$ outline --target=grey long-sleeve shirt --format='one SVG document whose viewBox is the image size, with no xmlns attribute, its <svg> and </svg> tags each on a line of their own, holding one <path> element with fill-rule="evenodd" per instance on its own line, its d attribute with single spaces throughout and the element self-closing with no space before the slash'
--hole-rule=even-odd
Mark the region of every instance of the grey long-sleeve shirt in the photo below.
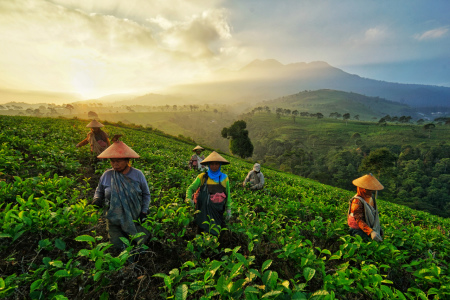
<svg viewBox="0 0 450 300">
<path fill-rule="evenodd" d="M 262 189 L 264 185 L 265 181 L 262 172 L 256 172 L 252 170 L 252 171 L 249 172 L 245 179 L 243 183 L 244 185 L 248 182 L 252 183 L 251 184 L 251 189 Z"/>
<path fill-rule="evenodd" d="M 151 197 L 148 185 L 145 177 L 143 173 L 138 169 L 131 167 L 129 172 L 123 175 L 133 180 L 139 182 L 142 193 L 142 201 L 141 212 L 147 213 L 150 203 Z M 109 203 L 111 196 L 111 180 L 113 169 L 109 169 L 104 172 L 100 178 L 99 183 L 96 189 L 94 198 L 106 199 Z"/>
</svg>

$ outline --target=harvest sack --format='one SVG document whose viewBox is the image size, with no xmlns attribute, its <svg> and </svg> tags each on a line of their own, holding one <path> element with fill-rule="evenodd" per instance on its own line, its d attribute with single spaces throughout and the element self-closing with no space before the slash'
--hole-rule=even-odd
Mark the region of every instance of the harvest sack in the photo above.
<svg viewBox="0 0 450 300">
<path fill-rule="evenodd" d="M 98 155 L 102 153 L 107 147 L 108 146 L 107 143 L 97 137 L 96 136 L 93 132 L 91 132 L 88 134 L 89 144 L 90 142 L 92 152 L 93 152 Z"/>
</svg>

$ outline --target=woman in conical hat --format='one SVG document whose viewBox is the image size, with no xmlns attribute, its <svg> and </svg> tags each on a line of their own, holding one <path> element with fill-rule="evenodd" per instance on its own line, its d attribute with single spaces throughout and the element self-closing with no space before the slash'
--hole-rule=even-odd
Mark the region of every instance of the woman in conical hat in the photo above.
<svg viewBox="0 0 450 300">
<path fill-rule="evenodd" d="M 348 224 L 350 228 L 349 231 L 351 235 L 360 235 L 365 240 L 369 240 L 382 241 L 383 232 L 380 225 L 378 209 L 376 202 L 376 191 L 384 189 L 383 185 L 371 174 L 368 174 L 356 179 L 352 182 L 357 188 L 357 194 L 349 201 L 348 218 Z"/>
<path fill-rule="evenodd" d="M 116 250 L 124 249 L 124 245 L 120 237 L 128 238 L 132 235 L 143 232 L 145 235 L 135 240 L 140 244 L 145 242 L 149 236 L 149 232 L 138 223 L 134 221 L 144 222 L 147 214 L 150 202 L 150 193 L 146 178 L 142 172 L 138 169 L 131 167 L 130 159 L 141 157 L 137 153 L 123 142 L 117 139 L 113 144 L 99 155 L 97 158 L 110 159 L 112 169 L 106 170 L 100 178 L 99 183 L 94 195 L 93 204 L 101 207 L 106 206 L 107 211 L 106 218 L 108 231 L 111 242 Z"/>
<path fill-rule="evenodd" d="M 199 228 L 199 232 L 209 232 L 214 235 L 218 235 L 220 230 L 217 226 L 223 228 L 226 224 L 224 218 L 225 210 L 227 219 L 231 218 L 231 213 L 232 203 L 230 195 L 230 183 L 227 175 L 221 172 L 221 166 L 229 163 L 226 159 L 221 156 L 217 152 L 213 151 L 210 155 L 203 160 L 201 164 L 209 166 L 208 171 L 198 175 L 194 182 L 188 188 L 186 194 L 186 200 L 195 206 L 196 210 L 200 211 L 197 215 L 195 221 Z M 191 198 L 195 194 L 194 200 Z"/>
<path fill-rule="evenodd" d="M 201 152 L 204 151 L 204 148 L 198 145 L 191 151 L 195 152 L 191 157 L 190 161 L 189 162 L 189 168 L 191 169 L 193 168 L 198 170 L 203 171 L 207 168 L 200 164 L 205 159 L 204 155 L 201 155 Z"/>
<path fill-rule="evenodd" d="M 85 127 L 91 128 L 91 130 L 88 134 L 86 139 L 77 144 L 76 147 L 81 147 L 89 143 L 91 148 L 91 152 L 97 155 L 101 153 L 108 147 L 111 145 L 108 135 L 100 128 L 105 126 L 94 119 Z"/>
</svg>

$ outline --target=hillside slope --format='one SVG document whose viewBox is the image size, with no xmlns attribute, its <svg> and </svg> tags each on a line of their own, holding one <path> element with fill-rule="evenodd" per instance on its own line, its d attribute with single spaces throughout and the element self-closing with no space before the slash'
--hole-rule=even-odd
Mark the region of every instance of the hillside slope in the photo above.
<svg viewBox="0 0 450 300">
<path fill-rule="evenodd" d="M 376 97 L 370 97 L 355 93 L 325 89 L 327 90 L 305 91 L 292 95 L 288 95 L 259 103 L 258 105 L 269 106 L 274 113 L 276 108 L 282 108 L 304 112 L 315 113 L 320 112 L 327 116 L 331 113 L 338 112 L 342 115 L 349 112 L 352 116 L 359 115 L 359 119 L 365 119 L 369 120 L 373 117 L 379 118 L 386 115 L 411 115 L 415 117 L 416 112 L 410 107 L 404 104 L 383 99 Z"/>
<path fill-rule="evenodd" d="M 381 219 L 385 232 L 384 243 L 365 242 L 347 235 L 346 211 L 351 192 L 327 186 L 292 175 L 263 168 L 267 183 L 266 190 L 252 193 L 244 190 L 241 183 L 252 164 L 225 155 L 231 164 L 222 168 L 231 179 L 234 217 L 219 239 L 208 235 L 196 237 L 193 222 L 193 210 L 184 200 L 185 190 L 198 174 L 188 169 L 187 164 L 193 145 L 140 128 L 127 128 L 109 125 L 105 129 L 110 135 L 123 133 L 123 140 L 142 156 L 133 161 L 133 166 L 143 171 L 149 183 L 152 199 L 149 216 L 145 224 L 153 236 L 148 250 L 140 255 L 138 263 L 128 263 L 127 259 L 132 253 L 132 246 L 117 256 L 109 254 L 104 216 L 88 204 L 99 176 L 108 167 L 108 162 L 92 162 L 87 147 L 78 149 L 73 145 L 86 135 L 85 121 L 73 120 L 43 119 L 1 116 L 0 121 L 0 192 L 2 196 L 0 206 L 1 231 L 0 236 L 0 297 L 42 299 L 153 299 L 171 297 L 178 299 L 310 299 L 425 298 L 444 299 L 450 296 L 450 282 L 448 257 L 450 221 L 379 200 Z"/>
</svg>

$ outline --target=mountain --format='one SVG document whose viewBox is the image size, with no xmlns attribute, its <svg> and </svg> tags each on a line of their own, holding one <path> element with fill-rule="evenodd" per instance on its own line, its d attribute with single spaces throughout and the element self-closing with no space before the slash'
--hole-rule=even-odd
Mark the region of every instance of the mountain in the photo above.
<svg viewBox="0 0 450 300">
<path fill-rule="evenodd" d="M 183 95 L 194 95 L 207 101 L 222 101 L 231 102 L 248 101 L 255 102 L 297 93 L 304 90 L 311 90 L 330 89 L 357 93 L 373 97 L 378 97 L 416 107 L 450 107 L 450 88 L 435 86 L 415 84 L 403 84 L 374 80 L 347 73 L 324 62 L 319 61 L 308 63 L 303 62 L 284 65 L 273 59 L 267 60 L 256 60 L 237 71 L 222 71 L 212 76 L 210 81 L 196 84 L 190 84 L 175 86 L 170 89 L 168 93 Z"/>
</svg>

